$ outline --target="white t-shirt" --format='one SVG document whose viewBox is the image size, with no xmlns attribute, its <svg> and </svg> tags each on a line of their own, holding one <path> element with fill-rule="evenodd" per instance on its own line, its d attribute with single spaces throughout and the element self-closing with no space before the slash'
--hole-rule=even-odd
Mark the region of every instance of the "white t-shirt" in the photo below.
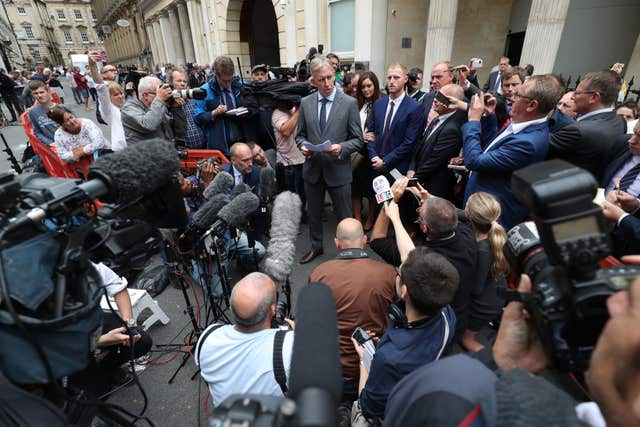
<svg viewBox="0 0 640 427">
<path fill-rule="evenodd" d="M 274 336 L 278 329 L 267 329 L 248 334 L 237 331 L 233 325 L 225 325 L 209 334 L 203 344 L 196 362 L 200 367 L 202 376 L 209 386 L 214 405 L 218 405 L 232 394 L 263 394 L 282 397 L 283 393 L 274 376 L 272 359 Z M 289 382 L 294 336 L 293 331 L 286 333 L 283 344 L 282 357 L 287 380 Z M 206 336 L 206 329 L 201 336 Z"/>
<path fill-rule="evenodd" d="M 111 149 L 114 151 L 120 151 L 127 147 L 125 135 L 121 119 L 120 109 L 115 106 L 111 103 L 108 88 L 106 84 L 97 84 L 96 89 L 98 96 L 100 113 L 104 121 L 109 124 L 111 133 Z"/>
<path fill-rule="evenodd" d="M 103 282 L 104 287 L 106 287 L 107 293 L 110 297 L 112 297 L 127 288 L 128 283 L 126 278 L 118 276 L 114 271 L 102 263 L 92 263 L 95 268 L 101 277 Z"/>
</svg>

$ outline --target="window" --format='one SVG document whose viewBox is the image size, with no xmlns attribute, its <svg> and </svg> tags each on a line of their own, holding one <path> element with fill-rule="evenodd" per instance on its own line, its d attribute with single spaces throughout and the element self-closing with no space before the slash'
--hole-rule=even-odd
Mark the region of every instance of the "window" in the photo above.
<svg viewBox="0 0 640 427">
<path fill-rule="evenodd" d="M 36 63 L 41 63 L 42 61 L 41 55 L 38 49 L 33 51 L 33 56 Z"/>
<path fill-rule="evenodd" d="M 96 13 L 94 9 L 91 9 L 91 13 L 92 19 L 93 21 L 97 21 L 97 18 Z"/>
<path fill-rule="evenodd" d="M 64 31 L 63 33 L 64 35 L 65 43 L 69 44 L 73 43 L 73 40 L 70 32 L 68 31 Z"/>
<path fill-rule="evenodd" d="M 61 9 L 57 9 L 56 12 L 57 12 L 57 16 L 59 21 L 64 21 L 66 20 L 66 16 L 65 15 L 64 10 Z"/>
<path fill-rule="evenodd" d="M 33 39 L 35 38 L 34 34 L 32 30 L 32 27 L 28 26 L 25 26 L 25 31 L 28 39 Z"/>
<path fill-rule="evenodd" d="M 83 43 L 89 43 L 89 41 L 88 34 L 86 32 L 82 31 L 80 32 L 81 38 Z"/>
<path fill-rule="evenodd" d="M 24 7 L 17 7 L 17 11 L 19 15 L 26 15 L 26 11 Z"/>
<path fill-rule="evenodd" d="M 354 52 L 355 26 L 355 0 L 336 0 L 329 3 L 330 11 L 331 52 Z"/>
<path fill-rule="evenodd" d="M 82 17 L 81 11 L 77 9 L 74 10 L 75 20 L 78 21 L 82 21 L 83 18 Z"/>
</svg>

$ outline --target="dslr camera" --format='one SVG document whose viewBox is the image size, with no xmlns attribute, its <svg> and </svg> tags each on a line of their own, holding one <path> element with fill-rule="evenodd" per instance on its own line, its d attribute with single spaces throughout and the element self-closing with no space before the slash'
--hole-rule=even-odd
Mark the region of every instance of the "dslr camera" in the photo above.
<svg viewBox="0 0 640 427">
<path fill-rule="evenodd" d="M 199 88 L 193 89 L 174 89 L 172 93 L 172 99 L 189 99 L 202 100 L 206 98 L 206 91 Z"/>
<path fill-rule="evenodd" d="M 598 184 L 590 173 L 567 162 L 557 159 L 525 167 L 515 172 L 511 181 L 513 193 L 533 214 L 534 222 L 521 223 L 509 230 L 504 252 L 515 273 L 526 273 L 532 280 L 531 294 L 521 294 L 512 289 L 499 291 L 505 299 L 522 301 L 533 318 L 542 341 L 548 354 L 553 356 L 556 367 L 564 371 L 581 372 L 587 369 L 590 357 L 599 336 L 609 316 L 606 305 L 607 298 L 616 292 L 627 288 L 629 283 L 640 274 L 640 269 L 627 266 L 601 268 L 602 261 L 611 253 L 608 225 L 599 206 L 593 203 Z"/>
</svg>

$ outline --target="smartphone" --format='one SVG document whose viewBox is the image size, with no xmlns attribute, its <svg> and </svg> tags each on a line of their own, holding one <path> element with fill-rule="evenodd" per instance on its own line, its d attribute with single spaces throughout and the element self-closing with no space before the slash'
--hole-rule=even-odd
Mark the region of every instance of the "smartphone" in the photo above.
<svg viewBox="0 0 640 427">
<path fill-rule="evenodd" d="M 471 67 L 475 69 L 483 68 L 483 60 L 481 59 L 477 59 L 473 61 L 472 62 Z"/>
<path fill-rule="evenodd" d="M 364 345 L 364 343 L 370 340 L 371 340 L 371 336 L 363 329 L 361 327 L 357 327 L 354 331 L 352 335 L 352 336 L 360 345 Z"/>
<path fill-rule="evenodd" d="M 451 101 L 444 95 L 440 92 L 438 90 L 435 95 L 435 99 L 442 104 L 448 107 L 450 105 Z"/>
<path fill-rule="evenodd" d="M 415 187 L 417 186 L 418 182 L 417 178 L 410 178 L 408 182 L 407 187 Z"/>
</svg>

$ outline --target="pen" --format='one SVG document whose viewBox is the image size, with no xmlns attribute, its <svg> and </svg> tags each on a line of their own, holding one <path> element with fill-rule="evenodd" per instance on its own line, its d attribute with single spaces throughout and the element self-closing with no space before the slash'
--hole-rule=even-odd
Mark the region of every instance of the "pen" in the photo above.
<svg viewBox="0 0 640 427">
<path fill-rule="evenodd" d="M 615 192 L 616 190 L 616 195 L 619 195 L 620 193 L 620 179 L 617 179 L 616 181 Z"/>
</svg>

